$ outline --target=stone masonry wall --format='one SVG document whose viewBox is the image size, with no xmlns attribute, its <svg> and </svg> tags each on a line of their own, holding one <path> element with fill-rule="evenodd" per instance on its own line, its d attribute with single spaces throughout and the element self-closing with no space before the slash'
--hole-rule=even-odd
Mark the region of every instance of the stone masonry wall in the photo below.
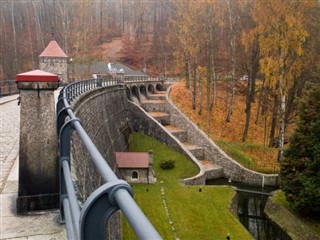
<svg viewBox="0 0 320 240">
<path fill-rule="evenodd" d="M 279 180 L 277 174 L 264 174 L 253 171 L 246 168 L 242 166 L 230 157 L 222 150 L 200 129 L 181 112 L 175 106 L 169 98 L 170 88 L 166 97 L 167 102 L 166 106 L 166 110 L 170 115 L 170 123 L 181 128 L 185 129 L 188 133 L 189 142 L 190 141 L 205 148 L 204 158 L 211 161 L 219 166 L 223 167 L 224 171 L 224 176 L 227 178 L 231 178 L 232 180 L 254 185 L 259 185 L 272 186 L 279 185 Z"/>
<path fill-rule="evenodd" d="M 58 75 L 61 82 L 64 83 L 68 83 L 68 78 L 67 73 L 68 71 L 67 58 L 55 57 L 39 57 L 39 69 L 44 71 L 52 73 Z"/>
<path fill-rule="evenodd" d="M 107 161 L 112 170 L 115 168 L 115 152 L 118 151 L 120 152 L 127 151 L 127 146 L 128 138 L 131 132 L 127 116 L 127 104 L 125 87 L 121 86 L 113 86 L 106 88 L 101 88 L 90 91 L 82 95 L 73 102 L 73 108 L 76 116 L 80 119 L 85 130 L 100 152 Z M 78 133 L 74 132 L 72 138 L 72 165 L 73 175 L 76 179 L 79 194 L 79 198 L 83 203 L 93 191 L 104 183 L 100 176 L 96 171 L 83 144 L 81 142 Z M 109 239 L 120 239 L 120 214 L 115 214 L 109 222 L 108 227 L 109 234 Z"/>
<path fill-rule="evenodd" d="M 187 148 L 182 144 L 180 142 L 176 137 L 169 132 L 157 121 L 148 115 L 148 113 L 139 106 L 133 102 L 129 102 L 129 110 L 130 114 L 129 115 L 133 130 L 136 132 L 141 132 L 156 139 L 161 142 L 165 144 L 176 151 L 180 152 L 180 153 L 184 154 L 195 162 L 197 161 Z M 201 174 L 203 173 L 199 173 L 199 175 Z"/>
</svg>

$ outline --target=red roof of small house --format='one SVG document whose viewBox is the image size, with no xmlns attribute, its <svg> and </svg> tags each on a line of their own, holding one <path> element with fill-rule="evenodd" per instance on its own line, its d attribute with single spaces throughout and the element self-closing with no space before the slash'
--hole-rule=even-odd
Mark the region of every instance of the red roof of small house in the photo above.
<svg viewBox="0 0 320 240">
<path fill-rule="evenodd" d="M 142 168 L 149 168 L 149 154 L 146 152 L 116 152 L 116 159 L 117 167 L 120 168 L 129 168 L 133 169 Z"/>
<path fill-rule="evenodd" d="M 54 40 L 53 39 L 39 56 L 42 57 L 62 57 L 66 58 L 68 57 L 60 47 L 56 41 Z"/>
<path fill-rule="evenodd" d="M 59 78 L 58 75 L 57 75 L 47 72 L 40 70 L 34 70 L 29 72 L 21 73 L 16 75 L 16 81 L 19 82 L 59 82 Z"/>
</svg>

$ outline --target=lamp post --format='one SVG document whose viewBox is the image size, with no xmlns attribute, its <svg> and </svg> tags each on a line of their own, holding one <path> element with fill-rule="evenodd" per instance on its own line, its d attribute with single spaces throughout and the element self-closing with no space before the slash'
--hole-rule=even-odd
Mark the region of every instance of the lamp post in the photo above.
<svg viewBox="0 0 320 240">
<path fill-rule="evenodd" d="M 75 78 L 74 63 L 73 58 L 70 58 L 70 61 L 72 65 L 72 74 L 71 83 L 75 82 Z"/>
</svg>

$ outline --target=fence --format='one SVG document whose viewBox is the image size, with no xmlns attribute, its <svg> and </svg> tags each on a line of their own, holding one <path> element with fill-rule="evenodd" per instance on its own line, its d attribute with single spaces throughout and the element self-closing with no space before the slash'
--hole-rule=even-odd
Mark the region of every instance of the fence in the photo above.
<svg viewBox="0 0 320 240">
<path fill-rule="evenodd" d="M 59 96 L 57 106 L 57 123 L 59 135 L 60 186 L 60 206 L 61 221 L 66 223 L 66 226 L 68 239 L 106 239 L 107 235 L 106 228 L 106 224 L 109 217 L 118 210 L 120 209 L 124 215 L 139 239 L 161 239 L 161 237 L 132 198 L 132 190 L 129 184 L 117 177 L 98 150 L 82 126 L 81 120 L 76 117 L 70 105 L 70 103 L 74 98 L 87 91 L 101 87 L 106 87 L 123 83 L 125 79 L 121 78 L 92 79 L 74 83 L 64 87 Z M 105 183 L 92 193 L 81 208 L 77 200 L 76 193 L 72 181 L 70 169 L 70 164 L 71 136 L 73 131 L 77 131 L 98 172 L 101 176 Z M 147 76 L 144 81 L 148 81 Z M 142 81 L 140 78 L 135 80 Z"/>
<path fill-rule="evenodd" d="M 0 97 L 16 94 L 19 92 L 17 85 L 15 80 L 2 80 L 4 81 L 0 81 Z"/>
</svg>

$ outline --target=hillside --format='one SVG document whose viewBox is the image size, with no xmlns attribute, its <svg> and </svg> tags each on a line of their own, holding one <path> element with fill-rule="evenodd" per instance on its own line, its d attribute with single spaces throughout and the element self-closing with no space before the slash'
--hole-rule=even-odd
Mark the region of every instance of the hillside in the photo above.
<svg viewBox="0 0 320 240">
<path fill-rule="evenodd" d="M 258 105 L 259 91 L 256 94 L 256 100 L 252 105 L 252 111 L 247 141 L 243 144 L 241 140 L 245 122 L 246 83 L 247 82 L 237 82 L 234 110 L 230 123 L 225 122 L 229 105 L 231 89 L 231 83 L 223 82 L 218 82 L 216 104 L 213 109 L 212 117 L 208 123 L 208 113 L 206 109 L 206 92 L 204 88 L 203 110 L 201 115 L 198 114 L 199 106 L 199 91 L 197 94 L 197 105 L 198 109 L 192 111 L 191 91 L 185 87 L 185 82 L 180 82 L 173 85 L 170 96 L 173 101 L 176 105 L 184 113 L 194 122 L 207 134 L 225 151 L 232 157 L 248 168 L 263 172 L 271 173 L 278 172 L 279 168 L 277 161 L 278 148 L 264 147 L 268 145 L 268 138 L 271 120 L 271 114 L 264 116 L 260 114 L 257 124 L 254 123 L 256 118 Z M 122 44 L 121 38 L 116 38 L 111 41 L 103 43 L 96 49 L 95 53 L 101 56 L 104 61 L 120 61 Z"/>
<path fill-rule="evenodd" d="M 246 99 L 245 94 L 246 82 L 238 82 L 237 87 L 233 114 L 229 123 L 226 122 L 226 118 L 230 99 L 230 83 L 218 83 L 217 100 L 212 113 L 212 119 L 208 122 L 208 113 L 205 106 L 206 101 L 205 97 L 207 93 L 203 92 L 204 100 L 203 111 L 201 115 L 198 114 L 198 109 L 192 111 L 191 91 L 185 87 L 185 81 L 173 84 L 170 97 L 176 105 L 185 114 L 194 122 L 220 146 L 224 150 L 230 155 L 246 167 L 256 170 L 269 173 L 277 172 L 279 169 L 279 165 L 277 162 L 277 155 L 278 149 L 265 147 L 269 141 L 264 139 L 269 133 L 271 117 L 259 115 L 259 121 L 255 123 L 259 95 L 256 96 L 256 100 L 252 107 L 252 111 L 247 141 L 243 144 L 241 139 L 245 123 L 245 103 Z M 199 96 L 197 99 L 197 108 L 199 105 Z M 264 130 L 266 127 L 266 135 Z M 267 124 L 265 125 L 265 120 Z"/>
</svg>

